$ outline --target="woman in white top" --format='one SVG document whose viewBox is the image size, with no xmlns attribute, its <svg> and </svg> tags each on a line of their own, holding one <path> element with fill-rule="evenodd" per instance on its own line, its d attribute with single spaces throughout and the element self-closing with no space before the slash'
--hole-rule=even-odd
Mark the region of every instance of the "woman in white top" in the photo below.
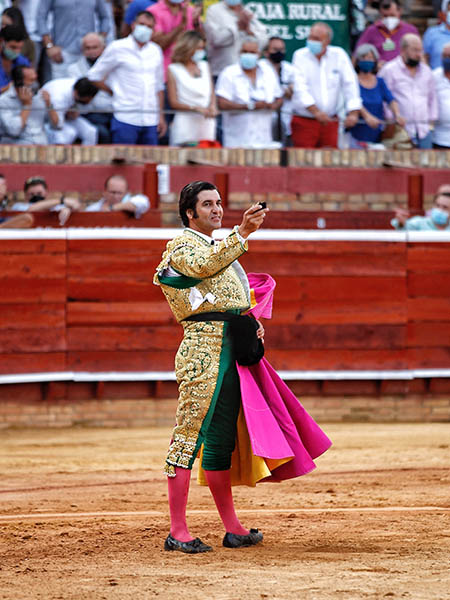
<svg viewBox="0 0 450 600">
<path fill-rule="evenodd" d="M 209 66 L 205 59 L 205 39 L 195 31 L 186 31 L 179 39 L 174 48 L 172 56 L 172 62 L 168 67 L 167 82 L 168 97 L 171 108 L 177 111 L 170 127 L 169 138 L 170 145 L 181 145 L 206 140 L 214 141 L 216 133 L 216 123 L 215 118 L 217 114 L 215 93 Z"/>
</svg>

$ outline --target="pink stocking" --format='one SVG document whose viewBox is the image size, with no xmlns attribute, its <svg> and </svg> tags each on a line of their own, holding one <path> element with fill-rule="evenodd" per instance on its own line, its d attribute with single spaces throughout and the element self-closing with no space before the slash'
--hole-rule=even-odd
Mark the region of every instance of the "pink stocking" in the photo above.
<svg viewBox="0 0 450 600">
<path fill-rule="evenodd" d="M 178 467 L 175 467 L 176 477 L 168 477 L 168 492 L 171 526 L 170 533 L 176 540 L 184 542 L 191 541 L 193 538 L 189 532 L 186 521 L 186 512 L 191 474 L 191 470 Z"/>
<path fill-rule="evenodd" d="M 242 535 L 248 535 L 249 531 L 242 526 L 235 512 L 230 481 L 230 470 L 214 471 L 209 471 L 205 470 L 204 472 L 211 492 L 213 496 L 215 503 L 222 521 L 225 527 L 226 532 Z"/>
</svg>

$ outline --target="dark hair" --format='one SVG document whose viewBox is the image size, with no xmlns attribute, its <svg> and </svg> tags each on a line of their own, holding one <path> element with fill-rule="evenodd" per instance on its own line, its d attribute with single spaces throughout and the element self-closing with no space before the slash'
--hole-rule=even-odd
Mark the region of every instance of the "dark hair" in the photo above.
<svg viewBox="0 0 450 600">
<path fill-rule="evenodd" d="M 104 190 L 108 189 L 107 188 L 107 186 L 111 179 L 115 179 L 116 178 L 121 180 L 124 181 L 127 187 L 127 191 L 128 189 L 128 182 L 126 178 L 123 175 L 119 174 L 113 174 L 109 176 L 108 176 L 104 183 Z"/>
<path fill-rule="evenodd" d="M 46 183 L 45 179 L 41 176 L 32 176 L 25 180 L 24 185 L 24 192 L 25 192 L 31 187 L 35 185 L 43 185 L 46 190 L 48 189 L 47 183 Z"/>
<path fill-rule="evenodd" d="M 16 65 L 11 71 L 11 77 L 13 84 L 16 88 L 21 88 L 24 84 L 24 78 L 23 69 L 26 68 L 31 68 L 29 67 L 24 67 L 24 65 Z"/>
<path fill-rule="evenodd" d="M 186 213 L 188 209 L 192 209 L 194 213 L 192 217 L 197 218 L 196 206 L 198 199 L 198 194 L 205 190 L 214 190 L 218 191 L 216 186 L 210 182 L 202 181 L 195 181 L 186 185 L 180 192 L 179 207 L 179 214 L 183 224 L 185 227 L 189 227 L 189 220 Z"/>
<path fill-rule="evenodd" d="M 74 89 L 77 93 L 80 98 L 90 98 L 96 96 L 98 89 L 88 78 L 84 77 L 77 80 L 74 85 Z"/>
<path fill-rule="evenodd" d="M 273 36 L 269 38 L 267 45 L 268 46 L 270 42 L 274 40 L 278 40 L 284 42 L 283 38 L 282 38 L 278 36 Z"/>
<path fill-rule="evenodd" d="M 7 8 L 2 12 L 2 16 L 5 15 L 9 17 L 12 21 L 14 26 L 20 26 L 24 30 L 28 38 L 28 34 L 24 20 L 22 12 L 19 8 L 13 6 Z"/>
<path fill-rule="evenodd" d="M 394 3 L 396 4 L 398 8 L 401 8 L 401 0 L 381 0 L 379 3 L 379 7 L 381 8 L 385 7 L 388 8 Z"/>
<path fill-rule="evenodd" d="M 0 31 L 0 38 L 4 40 L 5 42 L 14 41 L 20 42 L 26 40 L 28 36 L 27 35 L 26 31 L 23 27 L 16 25 L 9 25 L 4 27 Z"/>
<path fill-rule="evenodd" d="M 139 11 L 136 15 L 134 19 L 135 22 L 139 17 L 140 16 L 144 15 L 153 19 L 154 23 L 155 21 L 155 17 L 152 12 L 145 10 L 141 11 Z"/>
</svg>

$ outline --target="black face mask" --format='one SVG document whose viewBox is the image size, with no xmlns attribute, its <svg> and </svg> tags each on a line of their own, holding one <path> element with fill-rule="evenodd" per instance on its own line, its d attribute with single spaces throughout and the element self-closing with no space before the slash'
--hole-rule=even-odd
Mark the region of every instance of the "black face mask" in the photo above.
<svg viewBox="0 0 450 600">
<path fill-rule="evenodd" d="M 86 57 L 87 62 L 91 65 L 89 66 L 93 66 L 97 60 L 98 56 L 97 58 L 92 58 Z"/>
<path fill-rule="evenodd" d="M 32 196 L 29 201 L 30 203 L 34 203 L 45 200 L 45 199 L 42 195 L 38 194 L 36 194 Z"/>
<path fill-rule="evenodd" d="M 277 51 L 275 52 L 269 53 L 269 60 L 274 63 L 278 64 L 282 62 L 285 59 L 286 53 L 281 51 Z"/>
<path fill-rule="evenodd" d="M 407 58 L 406 61 L 406 65 L 410 67 L 416 67 L 419 65 L 420 61 L 419 59 Z"/>
</svg>

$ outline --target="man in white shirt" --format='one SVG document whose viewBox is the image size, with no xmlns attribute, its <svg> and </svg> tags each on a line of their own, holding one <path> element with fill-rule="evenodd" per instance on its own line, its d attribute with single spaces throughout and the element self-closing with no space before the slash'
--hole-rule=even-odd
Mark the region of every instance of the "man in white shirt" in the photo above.
<svg viewBox="0 0 450 600">
<path fill-rule="evenodd" d="M 338 135 L 338 125 L 337 112 L 342 96 L 345 103 L 346 116 L 344 126 L 350 128 L 356 124 L 362 105 L 357 77 L 348 55 L 342 48 L 330 45 L 333 30 L 325 23 L 315 23 L 311 28 L 306 47 L 297 50 L 294 54 L 292 62 L 297 69 L 292 100 L 293 116 L 291 125 L 293 145 L 297 147 L 337 147 Z"/>
<path fill-rule="evenodd" d="M 50 144 L 73 144 L 76 139 L 80 139 L 83 145 L 95 145 L 97 141 L 97 129 L 84 118 L 80 116 L 79 105 L 87 105 L 92 101 L 98 90 L 86 77 L 78 80 L 70 78 L 63 78 L 49 81 L 41 89 L 49 95 L 51 103 L 50 109 L 56 116 L 55 120 L 51 119 L 50 123 L 46 124 L 47 136 Z"/>
<path fill-rule="evenodd" d="M 242 0 L 222 0 L 209 6 L 207 10 L 204 26 L 207 39 L 207 54 L 212 74 L 216 78 L 224 68 L 238 62 L 241 45 L 245 37 L 251 36 L 257 39 L 260 49 L 264 47 L 268 40 L 266 27 L 248 10 L 243 7 Z"/>
<path fill-rule="evenodd" d="M 219 76 L 216 87 L 216 93 L 219 109 L 225 111 L 223 115 L 223 146 L 229 147 L 269 148 L 280 147 L 280 143 L 273 140 L 272 131 L 272 122 L 273 112 L 279 109 L 283 101 L 283 92 L 273 69 L 259 60 L 259 51 L 258 42 L 255 38 L 247 37 L 242 45 L 238 63 L 226 67 Z"/>
<path fill-rule="evenodd" d="M 99 90 L 91 102 L 86 107 L 83 116 L 98 129 L 98 144 L 109 144 L 111 141 L 111 135 L 110 130 L 113 107 L 111 95 L 105 91 Z M 78 79 L 82 77 L 86 77 L 90 68 L 94 65 L 105 49 L 105 39 L 99 34 L 91 31 L 82 38 L 82 50 L 83 54 L 77 62 L 72 64 L 68 68 L 69 76 Z"/>
<path fill-rule="evenodd" d="M 108 45 L 103 53 L 90 70 L 88 76 L 98 87 L 112 94 L 114 113 L 111 124 L 112 144 L 135 144 L 158 145 L 158 135 L 163 136 L 167 128 L 163 113 L 164 99 L 163 55 L 160 47 L 151 41 L 155 21 L 152 13 L 144 11 L 139 13 L 131 26 L 132 32 L 128 37 L 115 41 Z"/>
<path fill-rule="evenodd" d="M 128 183 L 125 177 L 121 175 L 112 175 L 105 180 L 103 196 L 100 200 L 88 206 L 85 211 L 92 212 L 111 211 L 115 212 L 120 211 L 134 214 L 134 218 L 139 218 L 150 209 L 150 204 L 149 199 L 144 194 L 131 195 L 128 191 Z"/>
<path fill-rule="evenodd" d="M 433 71 L 433 75 L 436 86 L 436 91 L 438 106 L 438 111 L 439 117 L 434 127 L 433 136 L 433 148 L 450 149 L 450 43 L 446 43 L 442 50 L 442 66 Z"/>
</svg>

